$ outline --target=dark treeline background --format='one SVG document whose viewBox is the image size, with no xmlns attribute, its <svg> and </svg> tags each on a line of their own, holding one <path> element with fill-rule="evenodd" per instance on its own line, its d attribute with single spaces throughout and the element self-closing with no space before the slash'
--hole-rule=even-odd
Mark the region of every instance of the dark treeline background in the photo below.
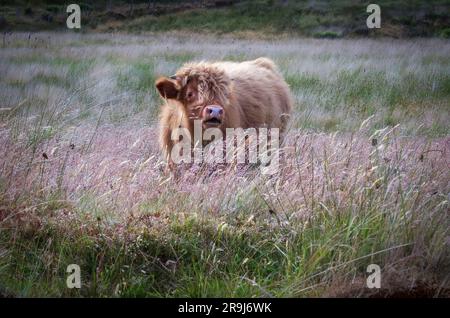
<svg viewBox="0 0 450 318">
<path fill-rule="evenodd" d="M 84 1 L 76 2 L 81 6 L 83 31 L 93 31 L 104 32 L 115 31 L 135 33 L 163 31 L 204 32 L 223 34 L 236 33 L 266 36 L 282 34 L 331 38 L 369 36 L 384 36 L 397 38 L 410 37 L 450 37 L 450 2 L 444 0 L 422 1 L 396 1 L 382 0 L 375 2 L 381 7 L 382 27 L 376 30 L 369 30 L 366 26 L 366 20 L 369 14 L 366 9 L 370 1 L 347 0 L 327 1 L 259 0 L 194 0 L 184 1 L 168 0 L 146 1 L 132 0 L 124 1 L 103 0 L 92 2 Z M 64 29 L 67 15 L 66 10 L 67 5 L 75 1 L 53 0 L 49 1 L 1 1 L 0 18 L 0 31 L 31 31 Z"/>
</svg>

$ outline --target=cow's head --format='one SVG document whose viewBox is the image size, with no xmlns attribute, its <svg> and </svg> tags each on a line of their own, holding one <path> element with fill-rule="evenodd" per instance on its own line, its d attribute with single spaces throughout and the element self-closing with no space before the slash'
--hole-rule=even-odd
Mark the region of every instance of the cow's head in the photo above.
<svg viewBox="0 0 450 318">
<path fill-rule="evenodd" d="M 229 104 L 230 88 L 230 81 L 223 71 L 209 65 L 200 64 L 189 64 L 180 69 L 176 74 L 168 78 L 164 77 L 158 79 L 155 84 L 160 95 L 165 99 L 177 100 L 191 121 L 198 119 L 202 120 L 203 129 L 216 127 L 223 128 L 226 120 L 226 110 Z"/>
</svg>

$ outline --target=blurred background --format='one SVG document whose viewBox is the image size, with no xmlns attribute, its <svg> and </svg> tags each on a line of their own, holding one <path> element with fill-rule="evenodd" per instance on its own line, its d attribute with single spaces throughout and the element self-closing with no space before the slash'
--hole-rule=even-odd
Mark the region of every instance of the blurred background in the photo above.
<svg viewBox="0 0 450 318">
<path fill-rule="evenodd" d="M 385 36 L 398 38 L 407 37 L 450 37 L 450 3 L 445 0 L 419 1 L 399 1 L 381 0 L 376 2 L 348 0 L 326 1 L 260 0 L 191 0 L 186 1 L 164 0 L 141 1 L 137 0 L 124 1 L 103 0 L 94 2 L 82 1 L 74 2 L 80 5 L 82 13 L 82 32 L 95 31 L 114 31 L 138 33 L 152 31 L 190 31 L 223 34 L 235 33 L 263 37 L 284 34 L 323 38 L 331 38 L 365 36 Z M 66 9 L 67 5 L 75 1 L 1 1 L 0 18 L 0 31 L 31 31 L 64 29 L 67 16 Z M 368 14 L 365 10 L 369 3 L 377 3 L 382 9 L 382 28 L 369 30 L 365 24 Z"/>
</svg>

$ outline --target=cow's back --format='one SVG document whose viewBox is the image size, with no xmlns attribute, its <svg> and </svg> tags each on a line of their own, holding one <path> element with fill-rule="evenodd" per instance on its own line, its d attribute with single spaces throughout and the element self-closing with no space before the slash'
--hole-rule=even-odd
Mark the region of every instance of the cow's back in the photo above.
<svg viewBox="0 0 450 318">
<path fill-rule="evenodd" d="M 236 104 L 244 118 L 241 122 L 242 128 L 258 127 L 279 128 L 283 131 L 285 128 L 287 119 L 292 109 L 292 100 L 288 86 L 272 61 L 266 58 L 261 58 L 254 60 L 240 63 L 228 62 L 220 62 L 215 65 L 223 69 L 232 81 L 232 90 Z"/>
</svg>

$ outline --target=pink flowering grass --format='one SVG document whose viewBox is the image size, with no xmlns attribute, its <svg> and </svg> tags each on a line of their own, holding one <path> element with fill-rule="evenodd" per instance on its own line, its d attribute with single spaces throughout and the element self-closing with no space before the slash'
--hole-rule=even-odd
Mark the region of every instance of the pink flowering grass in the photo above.
<svg viewBox="0 0 450 318">
<path fill-rule="evenodd" d="M 228 240 L 218 243 L 217 235 L 252 235 L 275 239 L 274 246 L 281 245 L 294 268 L 306 260 L 297 259 L 296 244 L 302 244 L 300 236 L 323 223 L 337 222 L 343 228 L 336 233 L 341 239 L 322 242 L 326 247 L 350 244 L 342 257 L 352 264 L 351 255 L 361 257 L 358 245 L 373 246 L 364 252 L 363 259 L 386 249 L 381 260 L 387 265 L 408 259 L 403 283 L 419 277 L 432 287 L 433 293 L 441 293 L 432 268 L 448 261 L 448 209 L 450 140 L 446 138 L 431 141 L 397 136 L 394 129 L 379 131 L 372 136 L 362 131 L 352 134 L 314 134 L 297 131 L 290 132 L 283 147 L 279 172 L 271 177 L 261 174 L 258 167 L 222 165 L 216 169 L 209 164 L 181 167 L 177 177 L 166 173 L 156 143 L 157 131 L 155 127 L 132 129 L 128 126 L 105 125 L 98 128 L 87 126 L 49 138 L 34 150 L 23 142 L 9 138 L 7 129 L 3 130 L 1 140 L 5 155 L 1 160 L 3 187 L 2 224 L 33 236 L 42 235 L 47 227 L 59 229 L 62 236 L 74 239 L 85 236 L 104 243 L 105 236 L 112 242 L 133 246 L 148 236 L 161 241 L 186 239 L 179 231 L 191 232 L 191 226 L 200 226 L 203 244 L 229 245 Z M 263 290 L 269 288 L 279 295 L 303 295 L 313 281 L 333 289 L 337 279 L 347 287 L 349 273 L 314 277 L 314 270 L 321 271 L 314 265 L 289 283 L 291 290 L 281 289 L 267 282 Z M 176 271 L 176 264 L 190 262 L 172 251 L 173 255 L 163 261 L 157 256 L 151 264 L 169 272 Z M 427 270 L 417 273 L 417 258 L 429 265 Z M 331 258 L 327 261 L 330 271 L 343 260 Z M 383 236 L 367 235 L 365 244 L 357 242 L 365 237 L 364 231 L 374 231 Z M 362 227 L 375 225 L 380 228 L 352 229 L 352 221 Z M 179 286 L 178 293 L 192 294 Z M 315 239 L 311 237 L 303 240 L 313 245 Z M 137 258 L 123 255 L 124 261 Z M 390 269 L 388 277 L 396 277 Z M 198 253 L 218 253 L 212 250 Z M 348 243 L 343 243 L 341 235 L 345 237 Z"/>
</svg>

